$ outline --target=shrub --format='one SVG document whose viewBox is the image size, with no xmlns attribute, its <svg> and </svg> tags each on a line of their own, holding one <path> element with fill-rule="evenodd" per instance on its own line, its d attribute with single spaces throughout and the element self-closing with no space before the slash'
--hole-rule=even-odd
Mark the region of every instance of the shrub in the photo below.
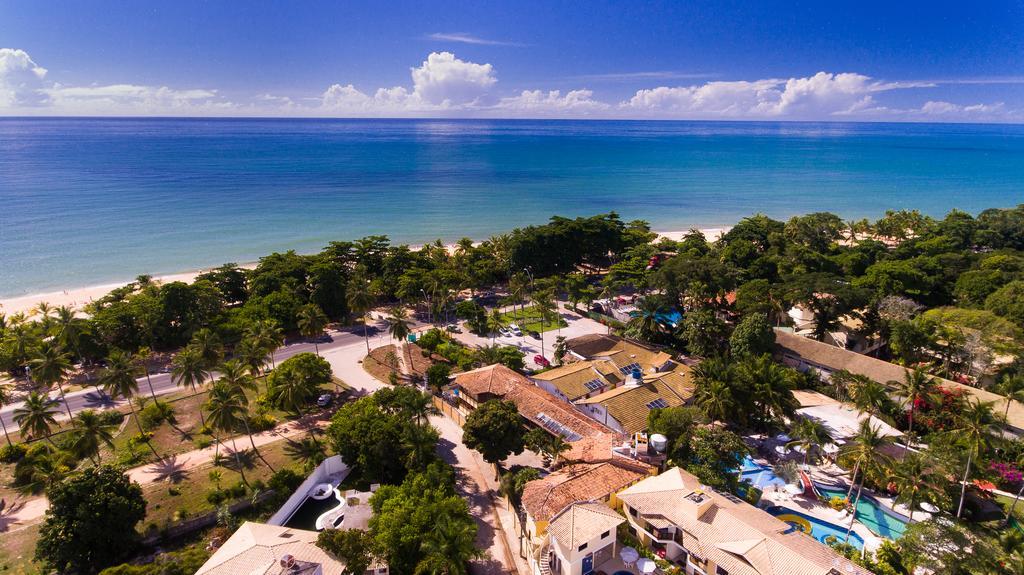
<svg viewBox="0 0 1024 575">
<path fill-rule="evenodd" d="M 27 451 L 27 447 L 23 444 L 6 445 L 0 448 L 0 462 L 9 464 L 18 462 L 24 457 Z"/>
<path fill-rule="evenodd" d="M 227 489 L 226 492 L 229 496 L 235 499 L 245 496 L 247 492 L 247 487 L 243 483 L 239 482 L 232 486 Z"/>
<path fill-rule="evenodd" d="M 227 493 L 219 489 L 213 489 L 215 490 L 208 491 L 206 495 L 206 500 L 211 504 L 216 506 L 223 502 L 227 497 Z"/>
<path fill-rule="evenodd" d="M 97 412 L 100 419 L 100 423 L 105 426 L 118 426 L 123 422 L 125 415 L 116 409 L 108 409 Z"/>
<path fill-rule="evenodd" d="M 269 430 L 275 427 L 277 420 L 272 416 L 268 414 L 255 414 L 249 418 L 249 424 L 251 431 L 255 433 Z"/>
<path fill-rule="evenodd" d="M 847 499 L 843 497 L 833 496 L 828 501 L 828 505 L 833 509 L 839 511 L 845 508 L 847 504 Z"/>
<path fill-rule="evenodd" d="M 277 470 L 269 479 L 268 486 L 275 491 L 283 493 L 289 493 L 295 490 L 303 481 L 303 477 L 293 470 L 288 468 Z"/>
</svg>

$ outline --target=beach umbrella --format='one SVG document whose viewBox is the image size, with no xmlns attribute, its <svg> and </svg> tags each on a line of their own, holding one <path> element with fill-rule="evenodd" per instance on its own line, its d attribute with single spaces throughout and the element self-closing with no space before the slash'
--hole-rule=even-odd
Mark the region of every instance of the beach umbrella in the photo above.
<svg viewBox="0 0 1024 575">
<path fill-rule="evenodd" d="M 939 513 L 939 508 L 931 503 L 926 501 L 925 501 L 920 503 L 919 507 L 924 511 L 931 513 Z"/>
<path fill-rule="evenodd" d="M 646 558 L 641 558 L 637 563 L 637 568 L 641 573 L 646 574 L 650 574 L 654 572 L 656 565 L 654 561 Z"/>
<path fill-rule="evenodd" d="M 639 555 L 638 551 L 634 548 L 626 546 L 628 547 L 623 547 L 620 551 L 620 558 L 623 562 L 627 564 L 631 564 L 635 562 L 639 559 Z"/>
</svg>

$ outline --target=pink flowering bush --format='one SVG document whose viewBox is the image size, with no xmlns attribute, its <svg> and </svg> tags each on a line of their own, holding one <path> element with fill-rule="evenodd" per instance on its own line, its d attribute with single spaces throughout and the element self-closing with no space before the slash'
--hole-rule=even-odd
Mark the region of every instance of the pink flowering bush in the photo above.
<svg viewBox="0 0 1024 575">
<path fill-rule="evenodd" d="M 989 467 L 990 471 L 994 473 L 999 484 L 1003 487 L 1017 488 L 1024 478 L 1024 473 L 1013 464 L 1004 462 L 992 462 Z"/>
</svg>

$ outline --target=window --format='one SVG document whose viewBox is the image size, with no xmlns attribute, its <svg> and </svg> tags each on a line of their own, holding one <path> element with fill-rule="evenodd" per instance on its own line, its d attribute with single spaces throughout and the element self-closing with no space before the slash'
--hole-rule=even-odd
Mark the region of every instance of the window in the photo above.
<svg viewBox="0 0 1024 575">
<path fill-rule="evenodd" d="M 588 545 L 587 543 L 584 543 L 578 547 L 578 551 L 582 551 L 586 549 Z"/>
<path fill-rule="evenodd" d="M 669 407 L 669 404 L 662 398 L 657 398 L 657 399 L 646 404 L 648 409 L 663 409 Z"/>
<path fill-rule="evenodd" d="M 638 517 L 638 514 L 636 509 L 630 507 L 629 510 L 630 515 L 631 515 L 634 517 Z"/>
<path fill-rule="evenodd" d="M 607 532 L 602 533 L 601 538 L 602 539 L 606 538 L 610 535 L 610 531 L 605 531 Z"/>
</svg>

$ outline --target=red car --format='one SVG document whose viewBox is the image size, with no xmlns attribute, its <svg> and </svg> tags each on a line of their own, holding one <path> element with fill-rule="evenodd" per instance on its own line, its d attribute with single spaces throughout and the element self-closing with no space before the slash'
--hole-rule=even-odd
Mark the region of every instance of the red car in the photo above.
<svg viewBox="0 0 1024 575">
<path fill-rule="evenodd" d="M 535 355 L 533 359 L 534 363 L 542 367 L 550 367 L 550 361 L 546 359 L 543 355 L 537 354 L 539 355 Z"/>
</svg>

